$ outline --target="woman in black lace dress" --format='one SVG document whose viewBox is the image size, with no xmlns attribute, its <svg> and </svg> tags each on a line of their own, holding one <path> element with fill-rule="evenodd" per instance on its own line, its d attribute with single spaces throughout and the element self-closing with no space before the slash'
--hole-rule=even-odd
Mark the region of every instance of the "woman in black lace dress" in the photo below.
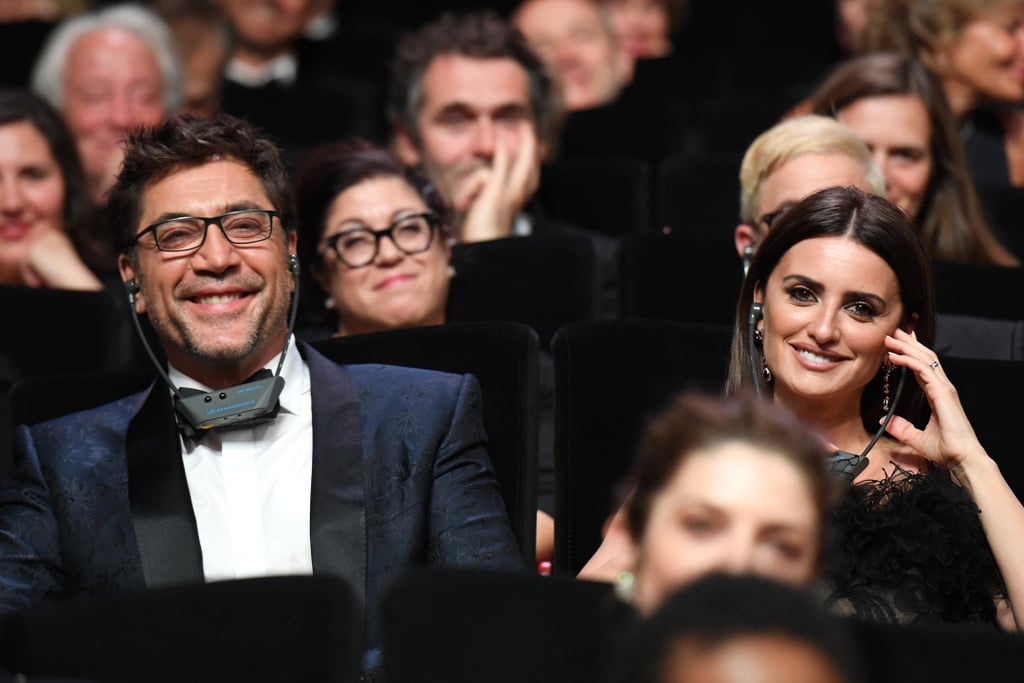
<svg viewBox="0 0 1024 683">
<path fill-rule="evenodd" d="M 1024 603 L 1024 509 L 978 440 L 931 346 L 934 329 L 934 304 L 927 255 L 907 215 L 884 199 L 850 188 L 831 188 L 810 196 L 781 217 L 754 257 L 738 306 L 728 389 L 733 392 L 754 388 L 820 429 L 837 451 L 835 467 L 853 478 L 851 488 L 835 512 L 836 552 L 827 569 L 824 585 L 827 605 L 837 612 L 888 622 L 982 622 L 1014 629 L 1024 615 L 1015 615 L 1011 606 Z M 891 407 L 895 414 L 881 432 L 880 427 Z"/>
</svg>

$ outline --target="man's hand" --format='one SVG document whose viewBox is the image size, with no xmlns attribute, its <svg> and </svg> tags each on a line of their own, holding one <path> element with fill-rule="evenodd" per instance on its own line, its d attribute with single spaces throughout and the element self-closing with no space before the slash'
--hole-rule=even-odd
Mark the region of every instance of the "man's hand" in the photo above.
<svg viewBox="0 0 1024 683">
<path fill-rule="evenodd" d="M 519 132 L 519 143 L 513 154 L 510 136 L 500 136 L 495 143 L 495 152 L 490 166 L 481 166 L 468 174 L 455 188 L 453 202 L 459 225 L 458 234 L 461 242 L 472 242 L 496 239 L 510 236 L 514 219 L 531 196 L 535 193 L 539 183 L 540 162 L 537 152 L 538 144 L 535 132 L 529 122 L 523 122 Z"/>
</svg>

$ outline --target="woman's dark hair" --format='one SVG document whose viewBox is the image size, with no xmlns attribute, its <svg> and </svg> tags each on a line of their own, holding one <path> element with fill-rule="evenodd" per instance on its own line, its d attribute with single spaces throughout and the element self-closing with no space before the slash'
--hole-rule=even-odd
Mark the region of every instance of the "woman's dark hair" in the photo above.
<svg viewBox="0 0 1024 683">
<path fill-rule="evenodd" d="M 756 251 L 743 285 L 737 306 L 726 392 L 732 394 L 757 388 L 763 393 L 771 391 L 759 375 L 751 371 L 751 355 L 755 354 L 760 367 L 761 350 L 750 346 L 748 339 L 748 320 L 756 289 L 763 289 L 776 266 L 791 247 L 805 240 L 823 237 L 844 237 L 864 246 L 882 258 L 892 270 L 897 280 L 904 316 L 901 325 L 913 324 L 915 335 L 926 347 L 934 344 L 935 308 L 929 258 L 918 234 L 906 213 L 885 199 L 855 188 L 834 187 L 814 193 L 783 214 Z M 867 432 L 875 432 L 884 413 L 881 406 L 883 397 L 882 376 L 880 371 L 864 389 L 861 402 L 861 416 Z M 921 406 L 919 386 L 908 378 L 896 411 L 913 421 Z"/>
<path fill-rule="evenodd" d="M 59 167 L 64 182 L 65 192 L 63 215 L 64 228 L 80 250 L 83 246 L 80 242 L 92 222 L 93 208 L 75 142 L 59 113 L 41 98 L 27 91 L 18 89 L 0 89 L 0 126 L 23 122 L 30 123 L 46 140 L 50 152 Z"/>
<path fill-rule="evenodd" d="M 803 425 L 787 410 L 755 395 L 742 393 L 730 398 L 686 392 L 677 396 L 667 409 L 649 422 L 641 438 L 630 479 L 631 491 L 625 503 L 627 529 L 636 544 L 643 538 L 654 501 L 681 466 L 693 452 L 733 441 L 748 443 L 773 455 L 777 454 L 794 465 L 800 472 L 814 501 L 819 516 L 818 525 L 820 532 L 819 561 L 827 546 L 828 517 L 841 492 L 837 479 L 826 470 L 828 451 L 824 439 Z"/>
<path fill-rule="evenodd" d="M 932 258 L 1013 266 L 1019 265 L 1019 260 L 997 241 L 985 220 L 977 194 L 968 172 L 958 129 L 939 81 L 924 64 L 909 56 L 894 52 L 878 52 L 851 59 L 839 66 L 807 101 L 811 113 L 836 117 L 846 107 L 863 98 L 883 96 L 915 96 L 922 102 L 927 112 L 931 129 L 930 144 L 933 167 L 925 197 L 916 220 L 922 239 Z"/>
<path fill-rule="evenodd" d="M 392 177 L 402 179 L 411 187 L 438 218 L 441 226 L 439 237 L 443 239 L 449 235 L 450 212 L 439 191 L 417 170 L 404 165 L 384 148 L 360 137 L 352 137 L 341 141 L 318 145 L 305 156 L 296 174 L 295 187 L 299 234 L 298 247 L 300 261 L 304 266 L 303 291 L 325 293 L 321 286 L 311 275 L 315 272 L 322 272 L 324 262 L 317 247 L 327 227 L 326 221 L 331 205 L 338 196 L 347 190 L 368 180 Z M 334 321 L 327 319 L 322 303 L 308 296 L 303 298 L 301 314 L 303 327 L 329 325 L 334 329 Z"/>
</svg>

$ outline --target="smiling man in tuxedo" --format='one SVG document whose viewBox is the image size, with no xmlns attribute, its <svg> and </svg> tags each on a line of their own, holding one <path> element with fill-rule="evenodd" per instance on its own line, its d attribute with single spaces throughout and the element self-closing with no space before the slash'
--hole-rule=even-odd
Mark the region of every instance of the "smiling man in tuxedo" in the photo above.
<svg viewBox="0 0 1024 683">
<path fill-rule="evenodd" d="M 14 478 L 0 490 L 0 608 L 16 611 L 54 598 L 133 591 L 174 584 L 285 574 L 325 574 L 346 578 L 365 603 L 369 647 L 377 645 L 379 602 L 387 579 L 408 566 L 437 565 L 517 570 L 523 566 L 485 447 L 478 384 L 473 377 L 378 365 L 339 366 L 292 337 L 289 321 L 297 272 L 295 214 L 286 173 L 276 148 L 242 120 L 223 115 L 210 121 L 184 117 L 132 135 L 108 204 L 121 236 L 120 271 L 135 313 L 149 318 L 167 361 L 157 381 L 143 391 L 93 409 L 16 430 Z M 218 398 L 222 395 L 268 396 L 265 414 L 234 413 L 235 403 Z M 212 428 L 185 409 L 193 395 L 213 407 Z"/>
</svg>

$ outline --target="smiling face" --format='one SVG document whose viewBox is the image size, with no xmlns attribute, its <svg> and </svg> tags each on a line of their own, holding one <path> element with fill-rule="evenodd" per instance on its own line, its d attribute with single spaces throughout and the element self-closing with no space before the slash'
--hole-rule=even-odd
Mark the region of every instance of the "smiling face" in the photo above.
<svg viewBox="0 0 1024 683">
<path fill-rule="evenodd" d="M 102 203 L 105 192 L 112 186 L 123 157 L 123 137 L 136 127 L 155 124 L 166 114 L 162 75 L 151 48 L 132 32 L 117 28 L 107 28 L 88 33 L 77 39 L 68 53 L 63 74 L 64 86 L 61 111 L 75 139 L 94 201 Z"/>
<path fill-rule="evenodd" d="M 836 117 L 866 142 L 885 178 L 887 198 L 912 216 L 917 217 L 924 202 L 934 165 L 930 142 L 932 130 L 927 110 L 924 103 L 919 97 L 911 95 L 885 95 L 860 98 L 843 108 Z"/>
<path fill-rule="evenodd" d="M 422 325 L 440 324 L 444 322 L 449 280 L 449 248 L 444 235 L 436 231 L 428 249 L 421 253 L 409 255 L 399 250 L 391 238 L 383 237 L 379 242 L 379 251 L 371 264 L 354 269 L 341 262 L 334 251 L 323 244 L 331 236 L 354 228 L 367 227 L 375 231 L 383 230 L 405 218 L 428 211 L 428 207 L 419 195 L 403 178 L 393 177 L 372 178 L 349 188 L 336 197 L 328 211 L 324 231 L 320 238 L 323 267 L 317 275 L 321 285 L 333 299 L 339 315 L 339 334 L 353 334 Z"/>
<path fill-rule="evenodd" d="M 610 25 L 604 22 L 598 6 L 591 0 L 528 0 L 517 11 L 513 20 L 532 47 L 559 79 L 564 90 L 566 108 L 571 111 L 603 105 L 615 99 L 627 78 L 631 63 L 629 56 L 617 41 Z"/>
<path fill-rule="evenodd" d="M 21 121 L 0 125 L 0 284 L 23 284 L 21 269 L 33 240 L 46 232 L 63 230 L 63 213 L 65 194 L 65 183 L 59 166 L 42 134 L 28 121 Z"/>
<path fill-rule="evenodd" d="M 136 303 L 136 312 L 148 314 L 170 363 L 186 374 L 214 388 L 228 387 L 246 378 L 281 351 L 286 340 L 288 311 L 294 283 L 287 264 L 287 255 L 294 252 L 296 239 L 294 232 L 287 235 L 276 217 L 270 239 L 240 247 L 230 243 L 216 226 L 210 225 L 201 248 L 185 252 L 162 252 L 157 250 L 151 232 L 138 241 L 137 269 L 125 255 L 120 257 L 122 280 L 136 279 L 141 287 Z M 216 216 L 234 210 L 250 208 L 275 209 L 258 178 L 243 164 L 228 159 L 178 171 L 145 188 L 138 231 L 166 218 L 178 216 Z"/>
<path fill-rule="evenodd" d="M 654 499 L 638 550 L 636 567 L 637 607 L 650 614 L 672 590 L 713 571 L 759 574 L 798 585 L 808 584 L 816 573 L 819 545 L 819 512 L 806 479 L 799 469 L 781 454 L 741 441 L 729 441 L 690 453 Z"/>
<path fill-rule="evenodd" d="M 663 57 L 671 51 L 670 32 L 670 19 L 665 0 L 609 0 L 605 4 L 608 8 L 611 20 L 620 40 L 627 51 L 633 58 L 652 58 Z"/>
<path fill-rule="evenodd" d="M 218 0 L 222 7 L 240 45 L 253 52 L 266 56 L 273 56 L 287 50 L 292 42 L 300 36 L 306 23 L 311 17 L 315 4 L 310 0 Z"/>
<path fill-rule="evenodd" d="M 818 237 L 798 242 L 785 253 L 763 286 L 759 285 L 754 299 L 763 303 L 764 360 L 772 372 L 775 400 L 799 413 L 799 408 L 813 402 L 822 410 L 822 399 L 846 414 L 859 415 L 860 396 L 865 386 L 879 371 L 886 358 L 883 339 L 903 322 L 904 311 L 896 275 L 882 258 L 861 244 L 845 237 Z"/>
<path fill-rule="evenodd" d="M 1018 102 L 1024 98 L 1024 2 L 1007 2 L 988 9 L 966 24 L 954 39 L 937 50 L 936 62 L 952 108 L 958 115 L 982 102 Z"/>
</svg>

